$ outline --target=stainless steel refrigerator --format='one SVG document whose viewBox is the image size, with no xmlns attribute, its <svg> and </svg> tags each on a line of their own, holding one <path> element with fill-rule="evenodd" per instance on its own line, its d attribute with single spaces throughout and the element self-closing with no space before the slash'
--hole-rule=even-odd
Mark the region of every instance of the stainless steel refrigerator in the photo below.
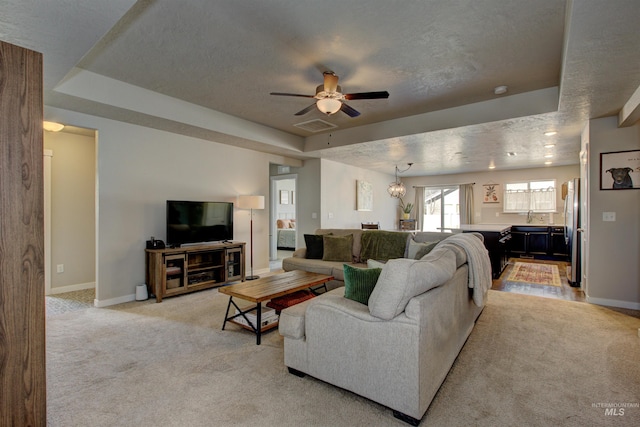
<svg viewBox="0 0 640 427">
<path fill-rule="evenodd" d="M 580 250 L 581 244 L 580 239 L 580 234 L 582 230 L 580 227 L 580 179 L 576 178 L 567 182 L 567 190 L 564 202 L 565 236 L 565 241 L 568 247 L 570 263 L 570 267 L 567 270 L 567 278 L 571 286 L 580 287 L 581 267 L 581 257 Z"/>
</svg>

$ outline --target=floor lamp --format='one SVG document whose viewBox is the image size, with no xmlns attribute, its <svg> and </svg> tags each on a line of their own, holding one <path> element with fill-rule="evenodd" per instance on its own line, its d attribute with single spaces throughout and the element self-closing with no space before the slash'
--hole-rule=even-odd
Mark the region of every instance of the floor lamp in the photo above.
<svg viewBox="0 0 640 427">
<path fill-rule="evenodd" d="M 253 275 L 253 210 L 257 209 L 261 210 L 265 208 L 265 196 L 260 196 L 248 195 L 244 196 L 240 195 L 238 201 L 238 209 L 250 209 L 250 258 L 251 274 L 245 277 L 246 280 L 254 280 L 260 277 Z"/>
</svg>

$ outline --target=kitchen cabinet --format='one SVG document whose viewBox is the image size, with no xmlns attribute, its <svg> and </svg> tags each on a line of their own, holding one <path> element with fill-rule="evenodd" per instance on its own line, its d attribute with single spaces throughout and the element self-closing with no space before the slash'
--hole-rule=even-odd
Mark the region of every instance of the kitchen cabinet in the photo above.
<svg viewBox="0 0 640 427">
<path fill-rule="evenodd" d="M 564 259 L 568 254 L 566 245 L 564 242 L 564 227 L 560 226 L 518 226 L 511 227 L 511 243 L 510 252 L 512 256 L 521 257 L 531 257 Z"/>
<path fill-rule="evenodd" d="M 567 243 L 565 239 L 565 228 L 562 226 L 558 227 L 554 226 L 550 228 L 550 255 L 555 257 L 568 258 L 569 254 L 569 251 Z"/>
</svg>

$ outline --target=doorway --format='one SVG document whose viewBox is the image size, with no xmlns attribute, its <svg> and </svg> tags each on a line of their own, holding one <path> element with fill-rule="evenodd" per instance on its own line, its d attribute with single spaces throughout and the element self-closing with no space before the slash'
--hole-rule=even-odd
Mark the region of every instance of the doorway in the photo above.
<svg viewBox="0 0 640 427">
<path fill-rule="evenodd" d="M 297 174 L 286 174 L 288 175 L 271 176 L 270 225 L 270 253 L 271 269 L 279 269 L 282 259 L 291 255 L 297 246 L 297 197 L 296 193 L 297 189 Z"/>
<path fill-rule="evenodd" d="M 83 299 L 91 292 L 91 300 L 95 299 L 96 277 L 96 155 L 97 143 L 95 130 L 66 126 L 61 132 L 45 131 L 43 136 L 45 152 L 44 172 L 45 204 L 45 295 L 66 294 L 83 291 Z"/>
</svg>

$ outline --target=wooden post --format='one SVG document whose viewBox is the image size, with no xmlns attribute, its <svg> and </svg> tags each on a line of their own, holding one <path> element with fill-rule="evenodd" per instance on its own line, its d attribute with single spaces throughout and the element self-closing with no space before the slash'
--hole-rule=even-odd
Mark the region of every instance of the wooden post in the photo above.
<svg viewBox="0 0 640 427">
<path fill-rule="evenodd" d="M 45 348 L 44 255 L 43 131 L 43 99 L 42 54 L 0 41 L 0 426 L 46 426 Z"/>
</svg>

